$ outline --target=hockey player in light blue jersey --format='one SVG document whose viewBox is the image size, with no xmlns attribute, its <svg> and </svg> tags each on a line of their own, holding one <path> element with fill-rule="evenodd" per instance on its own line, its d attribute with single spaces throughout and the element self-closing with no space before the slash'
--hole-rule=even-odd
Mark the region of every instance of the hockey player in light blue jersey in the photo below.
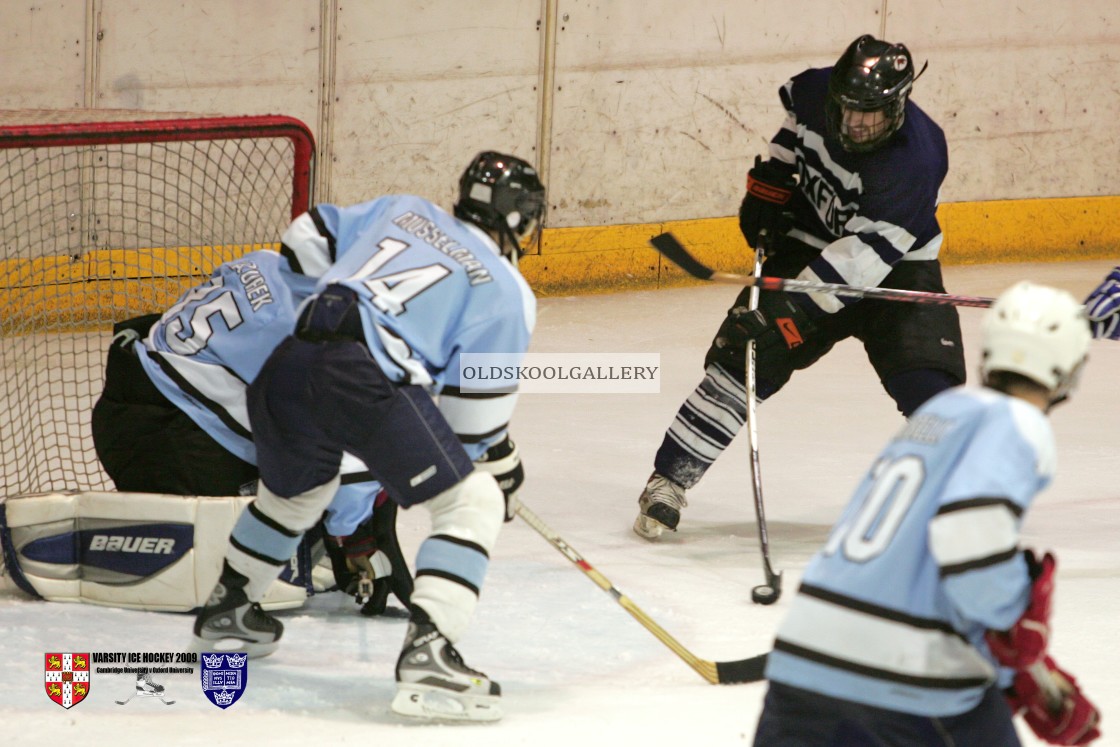
<svg viewBox="0 0 1120 747">
<path fill-rule="evenodd" d="M 399 506 L 425 505 L 431 515 L 432 531 L 418 549 L 409 627 L 396 670 L 398 689 L 392 710 L 412 717 L 491 721 L 500 717 L 499 684 L 464 664 L 454 645 L 467 629 L 502 521 L 511 518 L 524 469 L 507 431 L 517 393 L 462 386 L 459 357 L 467 353 L 497 353 L 519 357 L 526 351 L 535 319 L 535 298 L 516 268 L 524 243 L 536 235 L 544 207 L 544 189 L 531 166 L 518 158 L 486 151 L 475 158 L 463 174 L 453 216 L 419 196 L 395 195 L 348 207 L 321 205 L 296 220 L 284 237 L 295 269 L 320 276 L 315 293 L 303 306 L 291 335 L 279 344 L 249 388 L 248 408 L 261 476 L 257 495 L 233 528 L 222 576 L 194 626 L 197 647 L 236 645 L 254 655 L 266 655 L 277 647 L 283 626 L 257 605 L 282 563 L 335 494 L 343 452 L 358 456 Z"/>
<path fill-rule="evenodd" d="M 1011 716 L 1020 710 L 1039 737 L 1055 744 L 1089 744 L 1098 734 L 1099 715 L 1068 674 L 1059 669 L 1046 650 L 1055 561 L 1051 554 L 1040 558 L 1019 549 L 1019 528 L 1036 495 L 1052 481 L 1056 447 L 1046 413 L 1073 391 L 1091 338 L 1084 310 L 1067 292 L 1022 282 L 1005 291 L 986 314 L 983 327 L 982 388 L 957 387 L 942 393 L 923 405 L 878 456 L 834 528 L 825 547 L 811 559 L 785 621 L 779 627 L 766 672 L 771 684 L 753 743 L 767 747 L 821 745 L 1006 747 L 1019 744 Z"/>
</svg>

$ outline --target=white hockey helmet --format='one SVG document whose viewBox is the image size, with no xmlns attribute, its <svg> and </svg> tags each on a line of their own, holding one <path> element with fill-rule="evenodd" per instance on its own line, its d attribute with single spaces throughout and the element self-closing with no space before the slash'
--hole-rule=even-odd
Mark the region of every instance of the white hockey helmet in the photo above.
<svg viewBox="0 0 1120 747">
<path fill-rule="evenodd" d="M 987 312 L 982 324 L 983 342 L 981 371 L 985 381 L 992 371 L 1006 371 L 1021 375 L 1050 390 L 1051 402 L 1066 398 L 1075 387 L 1082 367 L 1086 359 L 1091 335 L 1084 307 L 1067 291 L 1023 281 L 1004 291 Z"/>
</svg>

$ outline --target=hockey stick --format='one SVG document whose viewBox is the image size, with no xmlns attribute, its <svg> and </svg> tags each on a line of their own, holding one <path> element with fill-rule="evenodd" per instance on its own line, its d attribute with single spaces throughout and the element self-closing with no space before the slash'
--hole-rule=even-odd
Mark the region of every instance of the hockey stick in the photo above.
<svg viewBox="0 0 1120 747">
<path fill-rule="evenodd" d="M 993 298 L 871 287 L 860 287 L 848 285 L 769 277 L 756 277 L 715 271 L 695 259 L 671 233 L 664 233 L 650 239 L 650 243 L 663 255 L 693 277 L 718 283 L 754 287 L 769 291 L 787 291 L 809 293 L 826 293 L 842 296 L 893 301 L 986 308 L 993 304 Z"/>
<path fill-rule="evenodd" d="M 694 655 L 654 621 L 570 546 L 523 503 L 519 503 L 516 512 L 524 521 L 581 570 L 597 585 L 612 596 L 623 608 L 658 639 L 711 684 L 731 684 L 757 682 L 763 679 L 767 655 L 763 654 L 738 661 L 714 662 L 702 659 Z"/>
<path fill-rule="evenodd" d="M 114 702 L 120 705 L 124 705 L 131 701 L 135 696 L 146 697 L 152 697 L 157 698 L 165 705 L 172 705 L 177 701 L 171 700 L 165 700 L 163 695 L 159 695 L 154 693 L 139 692 L 134 692 L 134 693 L 124 700 L 115 700 Z"/>
<path fill-rule="evenodd" d="M 747 343 L 745 354 L 746 417 L 751 458 L 751 471 L 754 506 L 765 580 L 765 584 L 752 588 L 752 601 L 757 604 L 767 605 L 774 604 L 781 596 L 781 573 L 773 570 L 770 559 L 767 525 L 764 510 L 758 441 L 756 399 L 756 361 L 754 339 Z M 769 244 L 767 230 L 760 231 L 759 248 L 755 254 L 754 277 L 760 277 L 765 250 Z M 753 310 L 758 309 L 760 290 L 755 284 L 750 290 L 749 307 Z"/>
</svg>

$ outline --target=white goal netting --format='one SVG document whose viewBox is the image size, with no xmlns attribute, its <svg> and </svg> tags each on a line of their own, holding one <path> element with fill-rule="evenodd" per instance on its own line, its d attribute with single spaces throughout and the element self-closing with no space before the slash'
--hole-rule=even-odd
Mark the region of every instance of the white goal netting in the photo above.
<svg viewBox="0 0 1120 747">
<path fill-rule="evenodd" d="M 256 248 L 274 245 L 291 219 L 309 207 L 314 143 L 306 125 L 287 117 L 199 117 L 87 110 L 40 112 L 0 112 L 0 362 L 4 376 L 0 388 L 0 496 L 47 491 L 113 488 L 99 466 L 89 434 L 89 413 L 101 390 L 106 347 L 115 321 L 165 309 L 186 288 L 205 279 L 216 264 Z"/>
</svg>

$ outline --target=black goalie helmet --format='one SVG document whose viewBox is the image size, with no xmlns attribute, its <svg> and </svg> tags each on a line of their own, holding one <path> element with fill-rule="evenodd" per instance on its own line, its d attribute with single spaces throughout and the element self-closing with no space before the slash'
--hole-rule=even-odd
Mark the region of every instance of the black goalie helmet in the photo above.
<svg viewBox="0 0 1120 747">
<path fill-rule="evenodd" d="M 534 168 L 525 161 L 516 157 L 486 150 L 476 156 L 461 177 L 459 199 L 454 208 L 454 215 L 458 218 L 472 223 L 487 231 L 495 232 L 499 238 L 499 246 L 504 256 L 516 263 L 527 247 L 538 238 L 545 205 L 545 190 Z"/>
<path fill-rule="evenodd" d="M 912 57 L 905 45 L 881 41 L 870 35 L 863 35 L 852 42 L 834 66 L 829 82 L 826 115 L 830 135 L 838 139 L 844 149 L 853 152 L 868 152 L 879 148 L 903 125 L 906 102 L 916 76 Z"/>
</svg>

